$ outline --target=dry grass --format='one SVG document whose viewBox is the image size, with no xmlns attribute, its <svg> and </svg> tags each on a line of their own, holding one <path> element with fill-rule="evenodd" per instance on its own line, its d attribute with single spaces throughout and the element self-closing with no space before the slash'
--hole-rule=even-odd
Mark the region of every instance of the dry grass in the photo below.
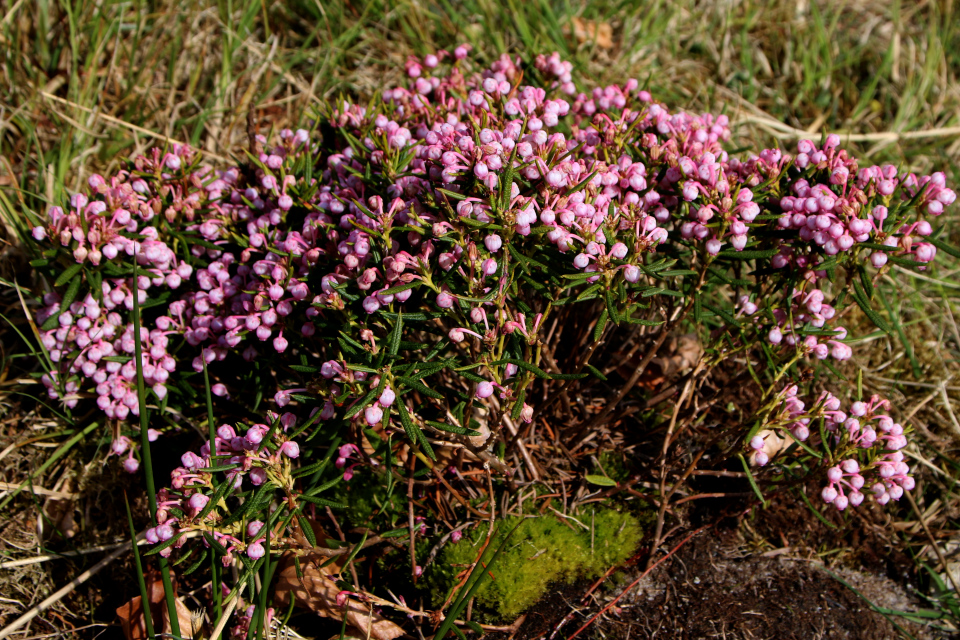
<svg viewBox="0 0 960 640">
<path fill-rule="evenodd" d="M 263 133 L 307 119 L 315 103 L 342 93 L 365 98 L 396 81 L 406 56 L 469 41 L 486 60 L 502 53 L 560 51 L 597 83 L 635 76 L 671 106 L 727 112 L 738 125 L 738 145 L 787 144 L 801 132 L 846 131 L 852 146 L 873 161 L 903 163 L 922 171 L 944 167 L 952 184 L 960 184 L 960 32 L 952 1 L 793 2 L 661 0 L 580 3 L 540 0 L 375 0 L 368 3 L 330 0 L 184 2 L 4 0 L 0 3 L 0 212 L 7 226 L 0 231 L 0 279 L 28 284 L 32 276 L 19 248 L 14 221 L 24 221 L 93 174 L 113 171 L 121 160 L 158 143 L 186 141 L 218 159 L 239 156 L 247 138 L 247 112 L 253 109 Z M 936 268 L 924 274 L 893 273 L 879 286 L 892 314 L 904 320 L 896 336 L 871 336 L 846 372 L 852 382 L 862 370 L 864 391 L 885 393 L 919 432 L 910 454 L 925 471 L 915 494 L 925 529 L 915 513 L 903 512 L 892 525 L 915 558 L 942 572 L 934 543 L 953 561 L 960 560 L 960 505 L 956 493 L 960 436 L 960 292 L 960 261 L 942 254 Z M 44 542 L 35 525 L 45 496 L 19 497 L 0 519 L 0 555 L 19 558 L 43 552 L 47 543 L 61 550 L 110 542 L 124 531 L 122 504 L 102 494 L 118 480 L 100 473 L 104 455 L 95 432 L 81 439 L 32 481 L 40 488 L 78 493 L 76 535 L 68 542 Z M 67 415 L 57 419 L 17 382 L 33 365 L 15 331 L 28 329 L 14 289 L 0 288 L 2 355 L 0 385 L 0 480 L 18 485 L 93 418 Z M 100 558 L 57 561 L 0 572 L 0 626 Z M 46 614 L 28 632 L 36 635 L 112 619 L 111 611 L 96 609 L 104 600 L 87 593 Z M 607 29 L 574 30 L 573 19 L 609 27 L 610 41 L 590 36 Z M 942 218 L 955 245 L 960 238 L 956 212 Z M 112 575 L 93 585 L 104 590 Z"/>
</svg>

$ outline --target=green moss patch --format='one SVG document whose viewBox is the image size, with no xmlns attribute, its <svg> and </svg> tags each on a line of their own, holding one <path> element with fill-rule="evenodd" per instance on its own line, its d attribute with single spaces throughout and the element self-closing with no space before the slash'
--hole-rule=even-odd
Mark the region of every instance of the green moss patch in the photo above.
<svg viewBox="0 0 960 640">
<path fill-rule="evenodd" d="M 642 537 L 642 526 L 635 516 L 610 509 L 597 508 L 594 514 L 581 512 L 577 518 L 585 527 L 569 520 L 565 523 L 553 514 L 524 519 L 494 565 L 488 568 L 494 579 L 488 576 L 476 595 L 478 604 L 505 619 L 512 619 L 536 603 L 552 583 L 568 584 L 578 579 L 598 577 L 612 566 L 622 563 L 636 551 Z M 458 543 L 446 545 L 432 577 L 435 600 L 442 601 L 456 583 L 456 575 L 473 563 L 487 533 L 486 527 L 477 527 Z M 501 522 L 483 558 L 486 563 L 520 519 L 514 517 Z"/>
</svg>

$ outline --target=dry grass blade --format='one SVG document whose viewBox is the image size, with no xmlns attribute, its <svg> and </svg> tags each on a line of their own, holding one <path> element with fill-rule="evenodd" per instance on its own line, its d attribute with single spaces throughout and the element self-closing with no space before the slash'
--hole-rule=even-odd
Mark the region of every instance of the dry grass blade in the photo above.
<svg viewBox="0 0 960 640">
<path fill-rule="evenodd" d="M 75 578 L 15 620 L 0 631 L 0 640 L 8 637 L 16 632 L 35 618 L 61 600 L 79 586 L 83 584 L 121 556 L 130 550 L 129 546 L 125 544 L 92 567 Z"/>
</svg>

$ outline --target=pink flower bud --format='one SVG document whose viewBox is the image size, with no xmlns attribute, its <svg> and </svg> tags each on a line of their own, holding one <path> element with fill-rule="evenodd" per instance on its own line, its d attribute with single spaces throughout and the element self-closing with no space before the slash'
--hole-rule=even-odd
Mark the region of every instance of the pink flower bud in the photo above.
<svg viewBox="0 0 960 640">
<path fill-rule="evenodd" d="M 198 512 L 202 510 L 210 501 L 210 497 L 200 493 L 194 493 L 189 500 L 189 505 L 194 511 Z"/>
<path fill-rule="evenodd" d="M 267 476 L 266 471 L 262 468 L 256 467 L 251 469 L 249 473 L 249 477 L 251 482 L 254 486 L 259 486 L 263 484 L 266 480 Z"/>
<path fill-rule="evenodd" d="M 443 290 L 437 297 L 436 302 L 439 307 L 445 309 L 451 308 L 454 304 L 454 296 L 447 292 Z"/>
<path fill-rule="evenodd" d="M 381 394 L 379 398 L 379 402 L 382 406 L 387 407 L 391 406 L 395 400 L 396 396 L 394 391 L 388 386 L 386 386 Z"/>
<path fill-rule="evenodd" d="M 368 425 L 373 426 L 377 424 L 382 420 L 383 414 L 382 408 L 378 404 L 374 404 L 367 407 L 364 412 L 365 419 Z"/>
</svg>

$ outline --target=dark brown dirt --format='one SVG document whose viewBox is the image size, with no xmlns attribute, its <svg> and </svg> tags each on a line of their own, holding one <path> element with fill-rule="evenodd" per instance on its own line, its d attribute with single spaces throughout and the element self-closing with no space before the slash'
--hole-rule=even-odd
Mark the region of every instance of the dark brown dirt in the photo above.
<svg viewBox="0 0 960 640">
<path fill-rule="evenodd" d="M 859 597 L 823 570 L 808 562 L 760 555 L 738 557 L 736 548 L 726 546 L 733 540 L 703 533 L 683 547 L 671 562 L 653 573 L 619 603 L 620 611 L 607 616 L 598 629 L 608 636 L 683 640 L 699 638 L 810 640 L 815 639 L 877 640 L 901 637 L 894 626 Z"/>
<path fill-rule="evenodd" d="M 880 640 L 906 637 L 900 628 L 919 640 L 952 637 L 897 617 L 889 618 L 871 609 L 871 603 L 886 610 L 915 611 L 923 606 L 909 592 L 914 564 L 882 534 L 890 529 L 876 521 L 890 516 L 868 508 L 854 517 L 828 512 L 826 517 L 836 529 L 818 520 L 805 505 L 788 497 L 773 500 L 765 511 L 754 510 L 738 518 L 728 518 L 690 540 L 675 555 L 638 584 L 578 638 L 691 640 L 702 638 L 802 640 Z M 627 568 L 603 585 L 586 605 L 581 602 L 589 584 L 557 589 L 530 611 L 513 639 L 567 639 L 641 574 L 642 566 Z M 665 548 L 682 539 L 680 533 Z M 830 553 L 830 549 L 842 550 L 842 554 Z M 842 582 L 855 587 L 860 596 Z"/>
</svg>

